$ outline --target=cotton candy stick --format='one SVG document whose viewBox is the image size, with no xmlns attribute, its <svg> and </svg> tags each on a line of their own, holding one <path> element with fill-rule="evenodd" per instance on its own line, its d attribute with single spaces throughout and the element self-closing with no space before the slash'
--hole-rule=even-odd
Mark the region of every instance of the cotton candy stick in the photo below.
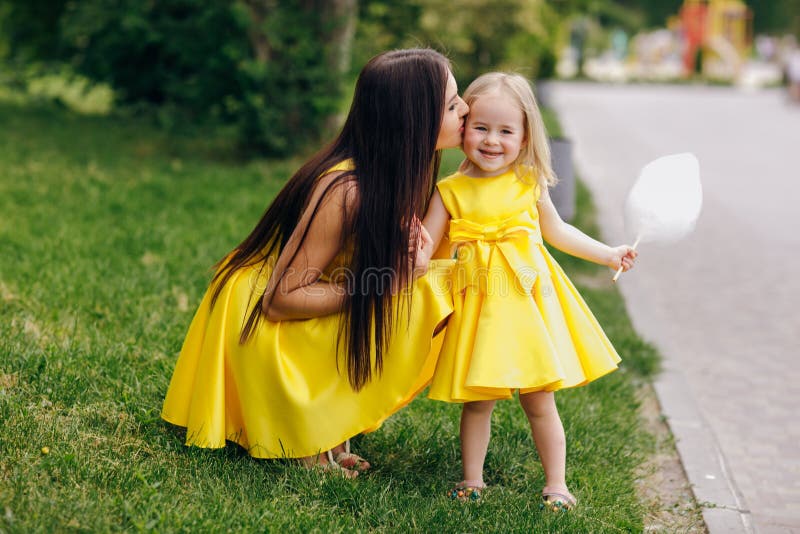
<svg viewBox="0 0 800 534">
<path fill-rule="evenodd" d="M 616 272 L 613 278 L 612 279 L 613 282 L 616 282 L 620 276 L 623 271 L 623 266 L 621 265 Z M 636 241 L 634 243 L 631 248 L 635 251 L 637 247 L 641 240 L 641 237 L 637 237 Z"/>
</svg>

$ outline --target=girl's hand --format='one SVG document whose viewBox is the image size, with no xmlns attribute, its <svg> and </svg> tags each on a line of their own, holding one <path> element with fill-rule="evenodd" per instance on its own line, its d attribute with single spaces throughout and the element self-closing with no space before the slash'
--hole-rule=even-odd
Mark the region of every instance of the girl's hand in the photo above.
<svg viewBox="0 0 800 534">
<path fill-rule="evenodd" d="M 607 265 L 609 268 L 616 270 L 622 267 L 623 272 L 627 271 L 633 268 L 635 259 L 638 255 L 638 252 L 630 246 L 626 245 L 621 245 L 616 247 L 611 247 L 611 255 Z"/>
</svg>

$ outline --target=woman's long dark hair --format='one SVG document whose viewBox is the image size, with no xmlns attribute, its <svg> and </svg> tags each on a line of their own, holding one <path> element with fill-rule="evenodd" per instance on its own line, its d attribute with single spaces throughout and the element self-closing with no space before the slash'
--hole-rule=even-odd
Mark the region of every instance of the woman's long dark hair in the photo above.
<svg viewBox="0 0 800 534">
<path fill-rule="evenodd" d="M 272 202 L 250 235 L 219 263 L 212 284 L 216 284 L 212 297 L 212 307 L 224 285 L 238 269 L 263 262 L 283 249 L 296 228 L 322 173 L 344 160 L 352 159 L 355 171 L 343 173 L 329 185 L 313 209 L 313 216 L 332 187 L 345 182 L 357 183 L 357 207 L 346 215 L 346 241 L 354 246 L 349 268 L 350 286 L 341 310 L 340 337 L 347 341 L 346 369 L 351 386 L 357 391 L 371 380 L 374 372 L 382 372 L 383 359 L 395 322 L 390 284 L 381 284 L 388 272 L 394 281 L 410 278 L 409 266 L 416 258 L 416 252 L 408 252 L 413 216 L 422 218 L 438 172 L 440 157 L 436 145 L 445 106 L 445 94 L 450 66 L 446 57 L 431 49 L 407 49 L 383 53 L 370 60 L 360 73 L 349 114 L 339 136 L 298 170 Z M 243 325 L 239 341 L 244 343 L 252 334 L 262 314 L 262 301 L 268 289 L 255 287 L 250 300 L 253 306 Z M 310 228 L 310 221 L 302 231 L 301 244 Z M 270 280 L 270 287 L 275 287 L 279 280 Z"/>
</svg>

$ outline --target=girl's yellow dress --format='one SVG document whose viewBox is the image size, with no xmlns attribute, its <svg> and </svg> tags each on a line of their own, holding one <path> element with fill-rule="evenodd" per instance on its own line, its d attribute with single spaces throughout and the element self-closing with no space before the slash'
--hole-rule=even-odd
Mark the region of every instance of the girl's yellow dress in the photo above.
<svg viewBox="0 0 800 534">
<path fill-rule="evenodd" d="M 456 247 L 456 264 L 452 277 L 454 312 L 450 318 L 429 394 L 432 399 L 457 402 L 510 398 L 514 392 L 552 391 L 585 384 L 616 369 L 620 358 L 581 296 L 543 244 L 536 205 L 540 191 L 539 186 L 526 184 L 510 171 L 497 177 L 473 178 L 457 172 L 436 184 L 451 219 L 446 247 Z"/>
<path fill-rule="evenodd" d="M 248 341 L 242 345 L 239 338 L 244 319 L 252 308 L 251 289 L 255 284 L 266 284 L 271 272 L 268 268 L 259 274 L 260 264 L 241 269 L 229 279 L 212 309 L 210 305 L 211 287 L 206 293 L 189 328 L 163 405 L 162 416 L 166 421 L 187 428 L 186 444 L 209 448 L 225 447 L 226 440 L 237 443 L 257 458 L 287 458 L 309 456 L 330 449 L 356 434 L 377 429 L 387 417 L 406 404 L 431 380 L 439 345 L 432 347 L 434 330 L 452 311 L 452 299 L 447 288 L 453 261 L 432 261 L 428 273 L 414 282 L 411 307 L 402 293 L 394 301 L 400 312 L 384 361 L 383 371 L 357 393 L 350 388 L 341 354 L 337 363 L 336 346 L 340 315 L 332 315 L 312 319 L 277 322 L 261 321 Z M 325 271 L 329 273 L 346 264 L 347 253 L 343 251 Z"/>
</svg>

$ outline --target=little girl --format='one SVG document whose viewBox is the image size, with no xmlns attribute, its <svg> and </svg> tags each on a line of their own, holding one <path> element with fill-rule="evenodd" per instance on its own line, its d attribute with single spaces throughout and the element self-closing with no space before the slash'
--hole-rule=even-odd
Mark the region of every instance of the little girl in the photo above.
<svg viewBox="0 0 800 534">
<path fill-rule="evenodd" d="M 451 491 L 451 497 L 477 499 L 485 486 L 482 473 L 490 435 L 490 418 L 496 400 L 510 398 L 518 389 L 520 402 L 528 418 L 545 473 L 544 504 L 553 509 L 569 509 L 577 503 L 565 481 L 566 442 L 553 391 L 583 385 L 616 369 L 620 359 L 588 307 L 543 244 L 543 236 L 549 244 L 569 254 L 616 269 L 630 269 L 637 254 L 630 246 L 608 247 L 561 220 L 549 196 L 548 187 L 555 183 L 546 135 L 541 115 L 529 83 L 518 74 L 490 73 L 477 78 L 463 95 L 470 108 L 462 146 L 467 158 L 459 171 L 439 182 L 423 222 L 438 249 L 437 256 L 456 254 L 457 262 L 453 277 L 454 313 L 450 319 L 429 394 L 430 399 L 463 403 L 461 426 L 463 480 Z"/>
</svg>

